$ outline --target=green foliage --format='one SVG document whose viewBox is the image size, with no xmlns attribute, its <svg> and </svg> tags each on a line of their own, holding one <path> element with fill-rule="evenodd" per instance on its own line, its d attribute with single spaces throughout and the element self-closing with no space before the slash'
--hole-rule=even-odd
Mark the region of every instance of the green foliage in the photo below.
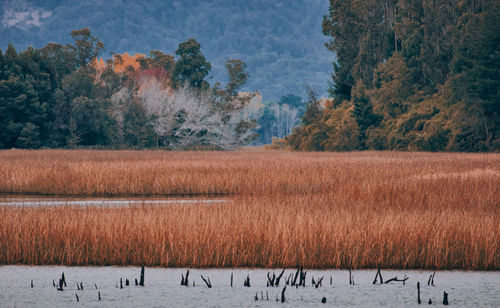
<svg viewBox="0 0 500 308">
<path fill-rule="evenodd" d="M 75 48 L 76 56 L 79 62 L 80 67 L 85 67 L 94 60 L 98 57 L 100 52 L 104 47 L 103 43 L 96 37 L 91 35 L 89 28 L 83 28 L 85 29 L 71 31 L 71 36 L 75 41 Z"/>
<path fill-rule="evenodd" d="M 360 145 L 363 149 L 366 137 L 366 132 L 369 127 L 378 125 L 382 117 L 373 113 L 373 108 L 372 103 L 365 93 L 365 89 L 361 82 L 354 88 L 353 99 L 353 116 L 357 124 L 359 131 Z"/>
<path fill-rule="evenodd" d="M 229 80 L 226 87 L 226 91 L 228 95 L 232 97 L 236 97 L 238 93 L 241 88 L 246 82 L 249 76 L 247 72 L 247 65 L 242 61 L 238 59 L 231 60 L 227 60 L 225 65 L 229 76 Z"/>
<path fill-rule="evenodd" d="M 16 141 L 16 146 L 20 148 L 38 148 L 41 146 L 41 142 L 39 134 L 39 130 L 37 126 L 29 122 L 25 124 L 25 126 L 21 131 Z"/>
<path fill-rule="evenodd" d="M 134 148 L 146 148 L 156 146 L 156 136 L 154 130 L 149 121 L 145 110 L 142 104 L 134 100 L 127 104 L 124 114 L 123 125 L 123 136 L 125 145 Z"/>
<path fill-rule="evenodd" d="M 500 150 L 500 26 L 500 4 L 494 0 L 453 2 L 442 0 L 411 1 L 407 0 L 385 1 L 330 0 L 330 10 L 323 23 L 323 33 L 332 38 L 327 47 L 336 53 L 337 60 L 333 65 L 332 85 L 330 93 L 334 100 L 332 105 L 322 110 L 321 114 L 304 118 L 303 123 L 288 140 L 293 148 L 306 150 L 385 149 L 439 151 L 483 151 Z M 311 142 L 312 127 L 320 128 L 326 132 L 321 141 Z M 344 114 L 345 110 L 352 110 L 353 122 Z M 357 134 L 360 138 L 357 144 L 349 137 Z"/>
<path fill-rule="evenodd" d="M 173 80 L 177 86 L 182 86 L 185 82 L 189 83 L 192 88 L 201 88 L 208 89 L 208 83 L 204 79 L 208 74 L 211 68 L 211 64 L 207 61 L 201 52 L 201 45 L 194 39 L 190 39 L 181 43 L 180 43 L 175 53 L 180 57 L 176 62 L 173 76 Z"/>
</svg>

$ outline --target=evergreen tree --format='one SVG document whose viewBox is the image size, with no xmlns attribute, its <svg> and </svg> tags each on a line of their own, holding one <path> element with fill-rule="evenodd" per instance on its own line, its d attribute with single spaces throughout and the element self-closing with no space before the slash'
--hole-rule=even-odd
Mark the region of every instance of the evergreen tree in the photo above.
<svg viewBox="0 0 500 308">
<path fill-rule="evenodd" d="M 190 39 L 182 43 L 180 43 L 176 51 L 176 55 L 180 58 L 176 61 L 173 79 L 177 86 L 181 86 L 187 81 L 192 88 L 208 88 L 208 83 L 204 79 L 208 74 L 211 68 L 210 63 L 205 58 L 201 52 L 201 45 L 194 39 Z"/>
</svg>

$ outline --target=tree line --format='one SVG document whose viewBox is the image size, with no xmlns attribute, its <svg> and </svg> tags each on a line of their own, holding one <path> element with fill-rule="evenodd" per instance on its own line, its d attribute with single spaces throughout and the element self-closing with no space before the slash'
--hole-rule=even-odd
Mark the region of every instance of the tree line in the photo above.
<svg viewBox="0 0 500 308">
<path fill-rule="evenodd" d="M 326 47 L 336 54 L 329 92 L 332 99 L 323 104 L 319 102 L 314 92 L 310 90 L 308 106 L 301 123 L 285 141 L 295 150 L 352 150 L 375 149 L 442 151 L 483 151 L 500 150 L 500 4 L 493 0 L 463 0 L 459 1 L 439 0 L 330 0 L 329 12 L 324 18 L 322 31 L 331 39 Z"/>
<path fill-rule="evenodd" d="M 110 59 L 99 62 L 99 56 L 105 45 L 86 28 L 70 32 L 75 44 L 64 45 L 51 43 L 40 49 L 29 48 L 18 53 L 11 44 L 4 53 L 0 51 L 0 148 L 81 147 L 97 147 L 136 148 L 159 147 L 174 149 L 201 147 L 220 149 L 233 148 L 256 138 L 256 115 L 250 111 L 252 96 L 240 96 L 239 91 L 248 78 L 246 63 L 236 59 L 225 61 L 229 80 L 223 88 L 218 82 L 212 86 L 205 80 L 212 67 L 202 53 L 200 44 L 192 38 L 178 45 L 175 57 L 153 49 L 148 56 L 141 56 L 133 60 L 140 65 L 125 65 L 124 55 L 116 54 Z"/>
</svg>

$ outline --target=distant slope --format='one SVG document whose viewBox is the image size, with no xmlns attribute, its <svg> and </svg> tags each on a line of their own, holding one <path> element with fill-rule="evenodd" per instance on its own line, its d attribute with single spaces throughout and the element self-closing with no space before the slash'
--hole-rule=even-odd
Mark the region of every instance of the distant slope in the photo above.
<svg viewBox="0 0 500 308">
<path fill-rule="evenodd" d="M 288 93 L 304 96 L 306 85 L 310 85 L 324 96 L 326 92 L 333 56 L 322 44 L 328 40 L 321 33 L 322 16 L 328 13 L 328 0 L 305 0 L 301 1 L 279 0 L 213 0 L 193 0 L 173 1 L 151 0 L 145 3 L 131 0 L 81 1 L 59 0 L 5 0 L 0 6 L 0 46 L 4 51 L 10 41 L 19 50 L 31 45 L 41 47 L 50 42 L 71 43 L 70 30 L 87 27 L 104 42 L 106 49 L 104 56 L 109 56 L 109 52 L 148 52 L 154 48 L 173 54 L 179 43 L 192 37 L 201 43 L 202 51 L 212 64 L 212 83 L 225 80 L 224 61 L 230 58 L 239 58 L 246 62 L 251 75 L 246 90 L 259 90 L 266 100 L 275 100 Z"/>
</svg>

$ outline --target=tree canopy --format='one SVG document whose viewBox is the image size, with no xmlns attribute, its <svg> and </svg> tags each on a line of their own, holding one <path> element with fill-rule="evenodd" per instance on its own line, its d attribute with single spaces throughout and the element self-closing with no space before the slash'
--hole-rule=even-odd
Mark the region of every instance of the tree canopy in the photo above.
<svg viewBox="0 0 500 308">
<path fill-rule="evenodd" d="M 320 115 L 312 119 L 304 118 L 302 123 L 288 139 L 293 148 L 305 150 L 346 150 L 373 149 L 479 151 L 500 150 L 500 8 L 498 1 L 491 0 L 469 1 L 426 0 L 422 1 L 402 0 L 367 1 L 349 0 L 330 0 L 330 8 L 323 21 L 323 33 L 331 39 L 327 46 L 336 55 L 329 93 L 334 103 L 323 106 Z M 317 113 L 317 105 L 310 104 L 305 114 Z"/>
</svg>

